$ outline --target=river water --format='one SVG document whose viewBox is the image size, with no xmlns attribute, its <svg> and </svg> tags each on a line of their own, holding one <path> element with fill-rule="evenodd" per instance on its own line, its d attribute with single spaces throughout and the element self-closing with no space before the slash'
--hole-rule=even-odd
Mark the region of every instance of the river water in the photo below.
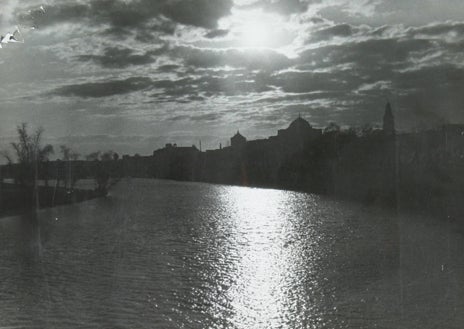
<svg viewBox="0 0 464 329">
<path fill-rule="evenodd" d="M 37 227 L 31 224 L 32 214 L 0 219 L 0 328 L 244 328 L 464 328 L 464 230 L 451 220 L 441 221 L 415 216 L 397 216 L 388 211 L 296 192 L 179 182 L 129 179 L 120 182 L 107 198 L 39 211 Z"/>
</svg>

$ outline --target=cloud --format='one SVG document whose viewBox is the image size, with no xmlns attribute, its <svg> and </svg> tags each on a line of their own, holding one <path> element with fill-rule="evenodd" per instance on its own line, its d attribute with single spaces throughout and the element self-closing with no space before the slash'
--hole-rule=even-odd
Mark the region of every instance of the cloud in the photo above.
<svg viewBox="0 0 464 329">
<path fill-rule="evenodd" d="M 252 93 L 261 93 L 273 89 L 265 83 L 260 83 L 256 81 L 260 78 L 251 73 L 245 74 L 234 73 L 229 76 L 214 76 L 209 72 L 205 72 L 202 76 L 195 78 L 190 77 L 174 80 L 161 80 L 153 81 L 153 87 L 158 90 L 151 96 L 160 101 L 167 101 L 185 103 L 183 102 L 203 101 L 210 97 L 244 95 L 249 95 Z M 162 92 L 158 92 L 161 88 Z"/>
<path fill-rule="evenodd" d="M 218 113 L 205 113 L 207 114 L 196 115 L 192 116 L 189 118 L 191 121 L 198 122 L 211 121 L 215 121 L 221 118 L 221 115 Z"/>
<path fill-rule="evenodd" d="M 126 134 L 152 135 L 154 130 L 167 137 L 171 131 L 191 130 L 188 138 L 201 134 L 200 129 L 215 129 L 212 139 L 225 135 L 224 128 L 240 126 L 264 136 L 274 133 L 277 128 L 286 126 L 299 112 L 317 126 L 324 126 L 330 121 L 352 125 L 381 122 L 386 98 L 392 101 L 399 128 L 409 128 L 428 123 L 464 121 L 464 95 L 461 91 L 463 83 L 464 39 L 463 4 L 454 0 L 445 0 L 438 6 L 430 0 L 421 1 L 421 11 L 412 11 L 418 0 L 393 1 L 349 0 L 234 0 L 235 6 L 228 0 L 83 0 L 77 1 L 47 0 L 46 14 L 36 11 L 38 0 L 9 1 L 8 13 L 2 11 L 2 22 L 11 25 L 12 12 L 26 20 L 34 20 L 39 29 L 24 32 L 26 43 L 5 47 L 0 53 L 0 74 L 4 83 L 0 92 L 3 101 L 0 110 L 8 123 L 0 123 L 2 129 L 20 120 L 31 121 L 32 109 L 39 109 L 44 117 L 60 117 L 61 131 L 51 123 L 47 128 L 62 136 L 72 127 L 77 132 L 84 131 L 90 135 L 118 134 L 122 128 Z M 247 25 L 260 20 L 263 25 L 270 24 L 271 42 L 264 47 L 252 49 L 243 46 L 243 33 Z M 112 138 L 89 138 L 87 145 L 112 143 Z M 127 145 L 122 137 L 118 145 Z M 140 144 L 150 145 L 145 139 Z"/>
<path fill-rule="evenodd" d="M 214 49 L 200 48 L 188 46 L 179 46 L 174 48 L 173 48 L 170 54 L 183 60 L 186 65 L 196 67 L 206 68 L 230 66 L 236 68 L 260 69 L 277 70 L 287 67 L 291 64 L 291 60 L 286 56 L 276 51 L 269 49 L 263 49 L 251 51 L 236 49 Z"/>
<path fill-rule="evenodd" d="M 346 76 L 344 77 L 332 74 L 333 73 L 303 72 L 284 72 L 286 73 L 281 73 L 275 76 L 273 80 L 276 85 L 282 87 L 283 91 L 289 93 L 304 93 L 323 90 L 326 91 L 343 91 L 341 90 L 349 91 L 350 85 L 348 82 L 350 77 Z"/>
<path fill-rule="evenodd" d="M 324 21 L 313 26 L 311 35 L 296 58 L 290 58 L 272 49 L 261 49 L 253 51 L 230 48 L 202 48 L 183 43 L 165 46 L 154 56 L 152 49 L 136 53 L 131 48 L 113 47 L 104 48 L 100 54 L 79 56 L 79 60 L 94 63 L 105 68 L 136 68 L 140 78 L 65 86 L 54 91 L 55 95 L 94 98 L 126 94 L 141 90 L 150 90 L 150 99 L 146 103 L 177 104 L 191 108 L 192 113 L 172 115 L 169 120 L 173 122 L 191 121 L 200 122 L 226 120 L 208 108 L 226 99 L 233 106 L 241 106 L 249 112 L 255 106 L 262 107 L 264 113 L 270 113 L 279 108 L 283 111 L 311 113 L 315 123 L 322 126 L 329 121 L 355 125 L 371 122 L 381 122 L 384 100 L 388 97 L 398 104 L 398 122 L 400 127 L 412 127 L 422 112 L 434 113 L 446 120 L 457 120 L 462 116 L 454 114 L 464 102 L 456 86 L 461 85 L 461 72 L 457 65 L 460 60 L 461 31 L 463 24 L 455 22 L 445 22 L 418 27 L 392 26 L 374 27 Z M 262 115 L 260 125 L 265 128 L 271 116 Z M 430 102 L 417 105 L 417 99 L 429 97 Z M 145 71 L 144 65 L 153 65 L 153 75 Z M 245 112 L 239 112 L 236 119 L 245 118 Z M 453 63 L 449 68 L 443 66 L 444 62 Z M 202 114 L 197 113 L 197 108 L 204 109 Z M 432 81 L 441 81 L 438 87 Z M 257 117 L 248 121 L 257 123 Z M 407 107 L 417 109 L 408 112 Z"/>
<path fill-rule="evenodd" d="M 81 55 L 76 58 L 81 61 L 92 61 L 106 68 L 125 68 L 132 65 L 144 65 L 152 63 L 156 61 L 156 58 L 153 58 L 154 52 L 148 51 L 142 54 L 134 54 L 134 50 L 126 48 L 113 47 L 109 47 L 104 49 L 103 55 Z"/>
<path fill-rule="evenodd" d="M 117 80 L 101 82 L 77 84 L 60 87 L 50 93 L 53 95 L 68 97 L 73 97 L 71 96 L 86 98 L 98 98 L 125 94 L 146 89 L 151 86 L 152 82 L 151 79 L 143 77 L 135 77 L 122 80 Z"/>
<path fill-rule="evenodd" d="M 180 0 L 176 1 L 165 1 L 164 5 L 161 9 L 162 14 L 179 23 L 207 28 L 216 28 L 218 19 L 229 14 L 231 10 L 233 3 L 231 0 L 217 0 L 213 1 L 209 0 Z M 145 0 L 144 3 L 152 3 L 153 1 L 149 0 Z"/>
<path fill-rule="evenodd" d="M 288 15 L 296 13 L 302 13 L 306 11 L 309 5 L 309 3 L 314 1 L 300 0 L 260 0 L 246 6 L 244 7 L 255 8 L 259 8 L 263 9 L 267 11 L 276 12 L 284 15 Z"/>
<path fill-rule="evenodd" d="M 30 6 L 26 8 L 22 7 L 19 7 L 16 12 L 16 20 L 22 24 L 34 26 L 40 28 L 47 27 L 51 25 L 63 23 L 76 23 L 91 20 L 94 16 L 91 10 L 91 5 L 84 3 L 71 3 L 56 3 L 46 7 L 46 13 L 38 9 L 37 5 Z"/>
<path fill-rule="evenodd" d="M 353 28 L 348 24 L 338 24 L 340 25 L 335 25 L 330 27 L 319 30 L 312 34 L 311 37 L 312 40 L 317 41 L 329 39 L 335 37 L 348 37 L 352 35 L 353 33 Z"/>
<path fill-rule="evenodd" d="M 309 62 L 318 68 L 333 67 L 339 64 L 348 63 L 355 65 L 357 69 L 371 72 L 388 70 L 398 66 L 402 66 L 412 53 L 424 51 L 433 47 L 433 42 L 426 39 L 414 39 L 416 38 L 404 39 L 399 37 L 385 38 L 369 38 L 367 35 L 359 39 L 348 39 L 343 43 L 312 48 L 303 51 L 299 57 L 299 63 L 304 64 Z"/>
<path fill-rule="evenodd" d="M 159 66 L 157 70 L 160 72 L 170 72 L 175 71 L 181 68 L 182 66 L 175 64 L 164 64 L 166 65 Z"/>
<path fill-rule="evenodd" d="M 226 36 L 229 32 L 228 30 L 224 29 L 214 29 L 205 34 L 205 37 L 211 39 L 215 38 L 222 37 Z"/>
<path fill-rule="evenodd" d="M 215 28 L 219 19 L 224 16 L 229 14 L 233 4 L 231 0 L 218 0 L 214 1 L 204 0 L 136 0 L 132 1 L 114 0 L 89 0 L 77 3 L 62 2 L 56 2 L 46 7 L 46 14 L 34 13 L 31 14 L 27 11 L 22 11 L 18 13 L 18 18 L 22 20 L 31 20 L 37 25 L 41 27 L 45 27 L 60 23 L 79 22 L 85 21 L 94 25 L 100 25 L 109 24 L 114 31 L 122 31 L 126 29 L 142 28 L 148 26 L 153 19 L 162 19 L 164 16 L 177 23 L 206 28 Z M 166 27 L 166 25 L 155 25 L 150 27 Z"/>
</svg>

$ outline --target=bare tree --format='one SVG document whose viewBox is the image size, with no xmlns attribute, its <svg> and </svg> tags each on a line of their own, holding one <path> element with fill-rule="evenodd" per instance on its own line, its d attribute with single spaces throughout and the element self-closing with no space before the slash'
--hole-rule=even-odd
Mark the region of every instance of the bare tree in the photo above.
<svg viewBox="0 0 464 329">
<path fill-rule="evenodd" d="M 100 159 L 103 161 L 109 161 L 113 160 L 113 157 L 115 152 L 111 150 L 107 151 L 101 154 Z"/>
<path fill-rule="evenodd" d="M 33 187 L 35 204 L 37 209 L 39 204 L 38 195 L 38 188 L 39 164 L 40 163 L 47 160 L 54 151 L 52 145 L 48 145 L 42 146 L 42 137 L 44 130 L 41 126 L 33 134 L 29 134 L 26 123 L 22 123 L 21 125 L 17 126 L 18 142 L 10 143 L 16 154 L 17 160 L 19 165 L 16 174 L 16 180 L 21 184 L 29 187 Z"/>
<path fill-rule="evenodd" d="M 69 147 L 65 145 L 60 145 L 60 151 L 62 155 L 62 160 L 66 162 L 65 167 L 66 165 L 64 176 L 62 178 L 64 182 L 64 187 L 67 188 L 69 187 L 73 189 L 78 179 L 74 172 L 75 167 L 73 161 L 77 161 L 80 156 L 80 154 Z"/>
<path fill-rule="evenodd" d="M 330 122 L 326 128 L 324 129 L 324 133 L 339 132 L 340 132 L 341 129 L 340 126 L 333 122 Z"/>
<path fill-rule="evenodd" d="M 7 150 L 3 150 L 5 151 L 0 151 L 0 155 L 6 160 L 8 164 L 12 164 L 13 162 L 13 160 L 11 156 Z"/>
<path fill-rule="evenodd" d="M 32 135 L 28 133 L 26 122 L 21 124 L 22 125 L 17 126 L 18 142 L 11 143 L 16 155 L 18 163 L 20 166 L 18 177 L 20 183 L 27 185 L 32 185 L 33 182 L 38 174 L 38 163 L 48 160 L 49 156 L 54 153 L 53 146 L 49 144 L 44 146 L 41 145 L 42 139 L 42 135 L 44 131 L 42 127 L 39 127 Z"/>
<path fill-rule="evenodd" d="M 96 151 L 98 152 L 94 152 L 87 155 L 86 158 L 87 161 L 94 161 L 99 160 L 101 152 L 102 151 Z"/>
<path fill-rule="evenodd" d="M 77 151 L 72 151 L 70 154 L 70 156 L 71 160 L 76 161 L 80 158 L 80 153 L 76 152 Z"/>
<path fill-rule="evenodd" d="M 8 171 L 11 167 L 11 163 L 12 165 L 13 161 L 8 151 L 0 151 L 0 155 L 6 159 L 8 166 Z M 4 183 L 3 182 L 4 177 L 4 173 L 3 168 L 0 167 L 0 184 Z M 1 195 L 1 190 L 0 193 Z"/>
<path fill-rule="evenodd" d="M 71 152 L 71 148 L 70 148 L 65 145 L 60 145 L 60 152 L 62 155 L 62 160 L 67 161 L 71 160 L 70 159 Z"/>
</svg>

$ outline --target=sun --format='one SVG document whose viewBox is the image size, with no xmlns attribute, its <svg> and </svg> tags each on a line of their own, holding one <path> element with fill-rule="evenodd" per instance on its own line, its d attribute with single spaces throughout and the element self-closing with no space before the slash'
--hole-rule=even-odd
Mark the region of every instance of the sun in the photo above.
<svg viewBox="0 0 464 329">
<path fill-rule="evenodd" d="M 235 46 L 245 48 L 270 48 L 275 49 L 284 45 L 290 41 L 284 20 L 281 16 L 257 9 L 255 10 L 233 10 L 232 15 L 220 21 L 220 27 L 227 30 L 231 31 L 231 35 L 235 41 Z"/>
<path fill-rule="evenodd" d="M 272 45 L 271 38 L 271 32 L 272 27 L 267 24 L 267 22 L 257 20 L 259 21 L 251 21 L 244 24 L 242 28 L 241 35 L 241 42 L 243 46 L 253 48 L 261 48 L 268 47 Z"/>
</svg>

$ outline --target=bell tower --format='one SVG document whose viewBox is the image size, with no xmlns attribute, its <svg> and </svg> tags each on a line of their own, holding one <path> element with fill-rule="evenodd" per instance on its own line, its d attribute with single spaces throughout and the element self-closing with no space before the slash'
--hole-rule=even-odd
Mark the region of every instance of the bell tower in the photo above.
<svg viewBox="0 0 464 329">
<path fill-rule="evenodd" d="M 384 115 L 383 118 L 383 128 L 384 134 L 390 136 L 395 135 L 395 129 L 394 118 L 390 102 L 387 102 Z"/>
</svg>

